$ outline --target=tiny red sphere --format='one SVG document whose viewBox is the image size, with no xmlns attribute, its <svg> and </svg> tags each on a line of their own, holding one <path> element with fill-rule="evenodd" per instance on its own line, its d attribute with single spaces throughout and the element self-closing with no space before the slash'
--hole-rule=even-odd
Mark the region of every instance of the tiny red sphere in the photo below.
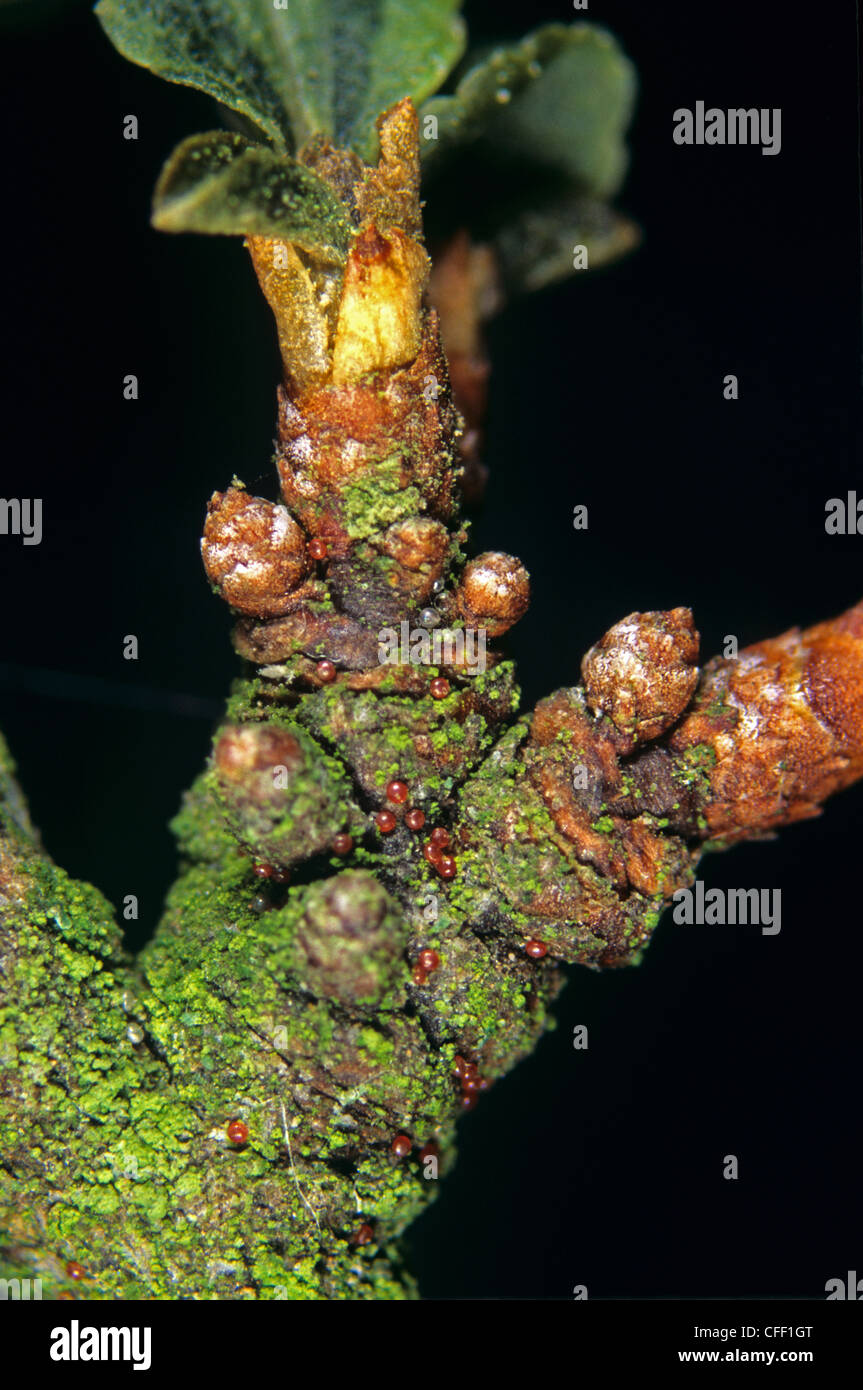
<svg viewBox="0 0 863 1390">
<path fill-rule="evenodd" d="M 436 1141 L 430 1139 L 419 1151 L 418 1157 L 421 1162 L 430 1157 L 435 1157 L 439 1156 L 440 1150 L 439 1146 Z"/>
<path fill-rule="evenodd" d="M 430 842 L 437 849 L 442 849 L 448 846 L 450 842 L 450 836 L 448 831 L 443 827 L 437 827 L 432 830 L 430 838 Z"/>
<path fill-rule="evenodd" d="M 371 1242 L 374 1235 L 373 1228 L 368 1223 L 363 1223 L 354 1234 L 352 1238 L 352 1243 L 356 1246 L 363 1246 Z"/>
<path fill-rule="evenodd" d="M 462 1097 L 461 1104 L 461 1108 L 466 1111 L 470 1111 L 475 1107 L 477 1100 L 477 1095 L 471 1092 L 467 1092 Z"/>
<path fill-rule="evenodd" d="M 422 986 L 426 984 L 427 980 L 427 973 L 417 964 L 412 973 L 412 978 L 414 983 L 418 986 Z"/>
<path fill-rule="evenodd" d="M 547 953 L 547 946 L 541 941 L 534 939 L 530 939 L 525 945 L 525 951 L 532 959 L 542 959 Z"/>
<path fill-rule="evenodd" d="M 327 659 L 323 659 L 317 663 L 316 672 L 319 679 L 322 683 L 331 683 L 336 677 L 336 668 L 333 662 Z"/>
<path fill-rule="evenodd" d="M 443 677 L 436 677 L 430 683 L 429 691 L 433 699 L 438 700 L 444 699 L 450 692 L 450 685 L 448 680 Z"/>
<path fill-rule="evenodd" d="M 440 851 L 435 847 L 431 841 L 427 841 L 423 848 L 422 852 L 427 861 L 432 864 L 436 865 L 440 855 Z"/>
<path fill-rule="evenodd" d="M 387 799 L 395 804 L 402 804 L 408 800 L 409 790 L 407 784 L 400 780 L 392 780 L 386 784 L 385 792 Z"/>
<path fill-rule="evenodd" d="M 407 1157 L 411 1153 L 412 1144 L 408 1135 L 400 1134 L 393 1139 L 391 1146 L 391 1151 L 394 1156 L 400 1159 Z"/>
<path fill-rule="evenodd" d="M 332 849 L 335 854 L 341 856 L 347 855 L 353 849 L 353 839 L 351 835 L 345 832 L 336 835 L 333 841 Z"/>
<path fill-rule="evenodd" d="M 328 552 L 328 548 L 326 542 L 320 538 L 314 538 L 309 541 L 307 548 L 309 554 L 311 558 L 317 561 L 321 561 L 327 558 Z"/>
<path fill-rule="evenodd" d="M 272 874 L 273 882 L 279 885 L 286 885 L 290 880 L 290 870 L 285 868 L 274 868 Z"/>
<path fill-rule="evenodd" d="M 442 855 L 437 862 L 437 868 L 441 877 L 445 879 L 452 879 L 456 873 L 456 861 L 451 855 Z"/>
<path fill-rule="evenodd" d="M 85 1270 L 81 1264 L 75 1261 L 69 1261 L 66 1266 L 66 1273 L 69 1278 L 77 1280 L 83 1278 L 85 1274 Z"/>
<path fill-rule="evenodd" d="M 422 829 L 425 823 L 425 814 L 421 809 L 415 808 L 408 811 L 405 816 L 405 823 L 411 831 L 418 831 Z"/>
<path fill-rule="evenodd" d="M 243 1145 L 247 1142 L 249 1135 L 248 1126 L 243 1122 L 239 1120 L 232 1120 L 227 1127 L 227 1135 L 229 1140 L 233 1143 L 239 1145 Z"/>
<path fill-rule="evenodd" d="M 269 864 L 260 862 L 256 862 L 253 867 L 253 871 L 258 878 L 269 878 L 273 877 L 275 871 L 273 866 Z"/>
<path fill-rule="evenodd" d="M 387 810 L 381 810 L 375 817 L 375 822 L 379 831 L 384 834 L 390 834 L 395 828 L 397 823 L 396 818 L 393 813 Z"/>
<path fill-rule="evenodd" d="M 440 965 L 440 958 L 437 952 L 429 947 L 421 951 L 418 958 L 418 966 L 424 971 L 429 973 L 437 969 Z"/>
</svg>

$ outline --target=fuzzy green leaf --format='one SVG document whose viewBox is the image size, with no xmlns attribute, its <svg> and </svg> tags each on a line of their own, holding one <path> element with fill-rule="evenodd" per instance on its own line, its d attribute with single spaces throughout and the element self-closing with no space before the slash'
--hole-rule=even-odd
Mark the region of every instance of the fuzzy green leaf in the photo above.
<svg viewBox="0 0 863 1390">
<path fill-rule="evenodd" d="M 627 162 L 624 135 L 632 113 L 636 86 L 634 69 L 610 33 L 579 22 L 570 26 L 555 24 L 541 28 L 513 47 L 498 49 L 470 68 L 453 95 L 434 98 L 423 106 L 424 161 L 430 169 L 458 146 L 472 146 L 471 155 L 497 162 L 516 161 L 563 175 L 580 193 L 603 198 L 611 197 L 621 185 Z M 437 117 L 437 138 L 427 137 L 429 115 Z"/>
<path fill-rule="evenodd" d="M 285 0 L 285 8 L 277 8 L 274 0 L 99 0 L 95 10 L 109 38 L 124 56 L 167 79 L 199 89 L 251 122 L 282 151 L 297 149 L 315 134 L 322 134 L 372 160 L 376 150 L 375 120 L 382 111 L 407 95 L 419 103 L 439 87 L 464 50 L 464 25 L 458 16 L 461 0 Z"/>
<path fill-rule="evenodd" d="M 350 242 L 351 228 L 346 209 L 331 188 L 307 168 L 265 146 L 254 144 L 238 134 L 216 131 L 190 137 L 178 146 L 161 172 L 154 195 L 153 223 L 160 231 L 275 236 L 289 240 L 325 259 L 342 260 Z"/>
</svg>

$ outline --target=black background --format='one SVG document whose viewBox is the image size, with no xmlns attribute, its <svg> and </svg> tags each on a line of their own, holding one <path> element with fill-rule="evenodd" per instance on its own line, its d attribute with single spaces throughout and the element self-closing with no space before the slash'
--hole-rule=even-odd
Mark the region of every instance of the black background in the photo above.
<svg viewBox="0 0 863 1390">
<path fill-rule="evenodd" d="M 616 31 L 641 74 L 630 175 L 618 204 L 644 228 L 643 246 L 627 260 L 510 307 L 489 333 L 495 363 L 486 454 L 493 476 L 473 540 L 521 555 L 533 576 L 533 609 L 510 639 L 528 702 L 577 678 L 581 652 L 630 610 L 691 605 L 708 655 L 732 632 L 744 643 L 835 614 L 861 597 L 863 537 L 825 535 L 825 500 L 863 486 L 859 464 L 860 300 L 855 6 L 835 0 L 795 17 L 779 0 L 737 7 L 607 0 L 580 17 L 565 4 L 477 0 L 466 7 L 474 38 L 515 37 L 540 21 L 586 17 Z M 2 495 L 44 498 L 44 541 L 36 548 L 1 539 L 0 717 L 49 852 L 74 875 L 95 882 L 115 904 L 135 892 L 142 907 L 135 945 L 153 929 L 175 864 L 167 822 L 207 754 L 213 719 L 235 669 L 226 610 L 208 593 L 197 550 L 206 497 L 236 472 L 254 489 L 273 496 L 271 454 L 278 361 L 272 324 L 239 241 L 158 235 L 147 226 L 150 192 L 162 161 L 182 136 L 218 123 L 206 98 L 162 83 L 117 57 L 85 8 L 4 6 L 0 66 L 5 208 Z M 782 888 L 782 934 L 771 939 L 750 928 L 678 928 L 666 917 L 640 969 L 602 976 L 574 969 L 553 1034 L 462 1123 L 460 1164 L 409 1236 L 410 1261 L 425 1297 L 565 1297 L 584 1283 L 592 1296 L 823 1296 L 825 1280 L 863 1266 L 860 1232 L 860 788 L 842 794 L 820 819 L 703 864 L 709 885 Z M 782 107 L 782 153 L 768 158 L 754 148 L 678 147 L 671 139 L 673 110 L 707 105 Z M 589 505 L 589 532 L 572 531 L 572 507 Z M 723 401 L 722 377 L 739 376 L 740 401 Z M 589 1051 L 572 1050 L 574 1024 L 589 1025 Z M 740 1180 L 722 1180 L 723 1155 L 738 1155 Z M 122 660 L 124 635 L 139 637 L 139 662 Z M 123 400 L 125 374 L 139 376 L 140 400 Z M 122 139 L 124 114 L 140 120 L 138 142 Z"/>
</svg>

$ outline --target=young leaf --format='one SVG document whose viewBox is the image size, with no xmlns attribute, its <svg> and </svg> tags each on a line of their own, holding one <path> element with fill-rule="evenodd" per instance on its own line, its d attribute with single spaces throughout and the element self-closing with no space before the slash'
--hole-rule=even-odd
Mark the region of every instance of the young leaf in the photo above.
<svg viewBox="0 0 863 1390">
<path fill-rule="evenodd" d="M 514 160 L 561 175 L 582 193 L 607 199 L 619 189 L 626 168 L 625 131 L 631 116 L 635 93 L 635 71 L 610 33 L 582 23 L 566 26 L 557 23 L 541 28 L 512 48 L 498 49 L 469 70 L 453 95 L 434 98 L 422 108 L 423 160 L 430 169 L 458 146 L 471 146 L 476 159 L 487 157 L 496 162 Z M 437 122 L 436 136 L 427 118 L 434 116 Z"/>
<path fill-rule="evenodd" d="M 177 232 L 185 231 L 234 235 L 259 235 L 288 240 L 326 260 L 343 261 L 352 231 L 346 209 L 332 189 L 309 169 L 265 146 L 253 144 L 241 135 L 218 131 L 192 136 L 179 144 L 162 171 L 154 193 L 153 223 L 159 230 Z"/>
<path fill-rule="evenodd" d="M 631 251 L 641 240 L 637 225 L 618 214 L 606 204 L 575 195 L 548 201 L 533 209 L 529 208 L 502 226 L 493 241 L 504 284 L 509 295 L 538 290 L 572 274 L 578 263 L 593 270 Z"/>
<path fill-rule="evenodd" d="M 322 134 L 372 160 L 376 152 L 375 118 L 385 109 L 407 95 L 419 103 L 439 87 L 464 50 L 464 26 L 458 15 L 461 0 L 108 0 L 106 0 L 99 0 L 95 10 L 109 38 L 124 56 L 163 77 L 202 90 L 253 123 L 282 151 L 299 148 L 313 135 Z"/>
</svg>

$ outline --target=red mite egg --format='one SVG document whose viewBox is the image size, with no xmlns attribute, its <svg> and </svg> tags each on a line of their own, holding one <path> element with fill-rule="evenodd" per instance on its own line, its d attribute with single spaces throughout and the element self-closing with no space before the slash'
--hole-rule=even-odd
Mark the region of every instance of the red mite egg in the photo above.
<svg viewBox="0 0 863 1390">
<path fill-rule="evenodd" d="M 453 1074 L 459 1077 L 463 1076 L 467 1065 L 463 1057 L 456 1055 L 453 1062 Z"/>
<path fill-rule="evenodd" d="M 438 859 L 437 868 L 440 876 L 445 879 L 450 879 L 454 877 L 456 873 L 456 861 L 451 855 L 443 855 Z"/>
<path fill-rule="evenodd" d="M 332 849 L 335 854 L 341 856 L 347 855 L 353 849 L 353 840 L 350 834 L 344 833 L 340 833 L 335 836 L 332 845 Z"/>
<path fill-rule="evenodd" d="M 286 885 L 290 880 L 290 870 L 283 868 L 274 868 L 272 874 L 273 882 L 279 885 Z"/>
<path fill-rule="evenodd" d="M 418 831 L 422 829 L 425 823 L 425 813 L 421 810 L 417 808 L 408 811 L 405 816 L 405 823 L 411 831 Z"/>
<path fill-rule="evenodd" d="M 440 1152 L 439 1145 L 433 1140 L 426 1143 L 420 1150 L 418 1156 L 420 1161 L 424 1162 L 428 1157 L 438 1157 Z"/>
<path fill-rule="evenodd" d="M 66 1266 L 66 1273 L 69 1278 L 77 1280 L 84 1277 L 85 1271 L 82 1265 L 75 1261 L 69 1261 Z"/>
<path fill-rule="evenodd" d="M 309 541 L 307 548 L 308 553 L 313 560 L 320 561 L 326 559 L 328 554 L 328 548 L 326 542 L 322 539 L 318 538 L 314 538 Z"/>
<path fill-rule="evenodd" d="M 450 691 L 450 685 L 448 679 L 441 677 L 436 677 L 430 683 L 429 690 L 433 699 L 438 700 L 446 698 Z"/>
<path fill-rule="evenodd" d="M 336 668 L 333 662 L 327 659 L 323 659 L 317 663 L 316 672 L 319 680 L 323 683 L 331 683 L 335 678 L 337 673 Z"/>
<path fill-rule="evenodd" d="M 395 828 L 397 823 L 394 814 L 387 810 L 381 810 L 375 817 L 375 823 L 379 831 L 383 834 L 390 834 Z"/>
<path fill-rule="evenodd" d="M 227 1135 L 232 1144 L 243 1145 L 247 1142 L 249 1135 L 248 1127 L 244 1122 L 237 1120 L 232 1120 L 227 1127 Z"/>
<path fill-rule="evenodd" d="M 391 1152 L 397 1158 L 402 1159 L 407 1157 L 411 1153 L 412 1144 L 410 1138 L 404 1134 L 399 1134 L 393 1140 L 391 1146 Z"/>
<path fill-rule="evenodd" d="M 474 1092 L 467 1092 L 462 1095 L 461 1108 L 466 1111 L 472 1110 L 476 1104 L 477 1096 Z"/>
<path fill-rule="evenodd" d="M 407 801 L 409 792 L 407 784 L 399 780 L 392 780 L 386 784 L 385 792 L 387 799 L 395 804 L 402 804 Z"/>
<path fill-rule="evenodd" d="M 437 969 L 440 964 L 440 958 L 437 952 L 432 949 L 428 948 L 421 951 L 418 958 L 418 966 L 424 971 L 429 973 Z"/>
<path fill-rule="evenodd" d="M 429 840 L 423 847 L 423 854 L 427 861 L 432 864 L 436 864 L 440 853 L 438 849 Z"/>
<path fill-rule="evenodd" d="M 274 874 L 274 869 L 272 865 L 266 863 L 256 862 L 253 867 L 253 871 L 258 878 L 271 878 Z"/>
<path fill-rule="evenodd" d="M 369 1224 L 364 1223 L 357 1229 L 352 1238 L 352 1243 L 356 1246 L 364 1246 L 372 1241 L 374 1233 L 372 1228 Z"/>
<path fill-rule="evenodd" d="M 435 848 L 439 850 L 448 846 L 450 842 L 450 836 L 447 830 L 442 827 L 437 827 L 431 831 L 430 842 Z"/>
<path fill-rule="evenodd" d="M 525 951 L 527 955 L 533 959 L 542 959 L 547 953 L 547 946 L 541 941 L 534 939 L 530 939 L 525 945 Z"/>
<path fill-rule="evenodd" d="M 427 980 L 427 973 L 418 964 L 414 969 L 412 975 L 413 982 L 418 986 L 422 986 L 426 984 Z"/>
</svg>

